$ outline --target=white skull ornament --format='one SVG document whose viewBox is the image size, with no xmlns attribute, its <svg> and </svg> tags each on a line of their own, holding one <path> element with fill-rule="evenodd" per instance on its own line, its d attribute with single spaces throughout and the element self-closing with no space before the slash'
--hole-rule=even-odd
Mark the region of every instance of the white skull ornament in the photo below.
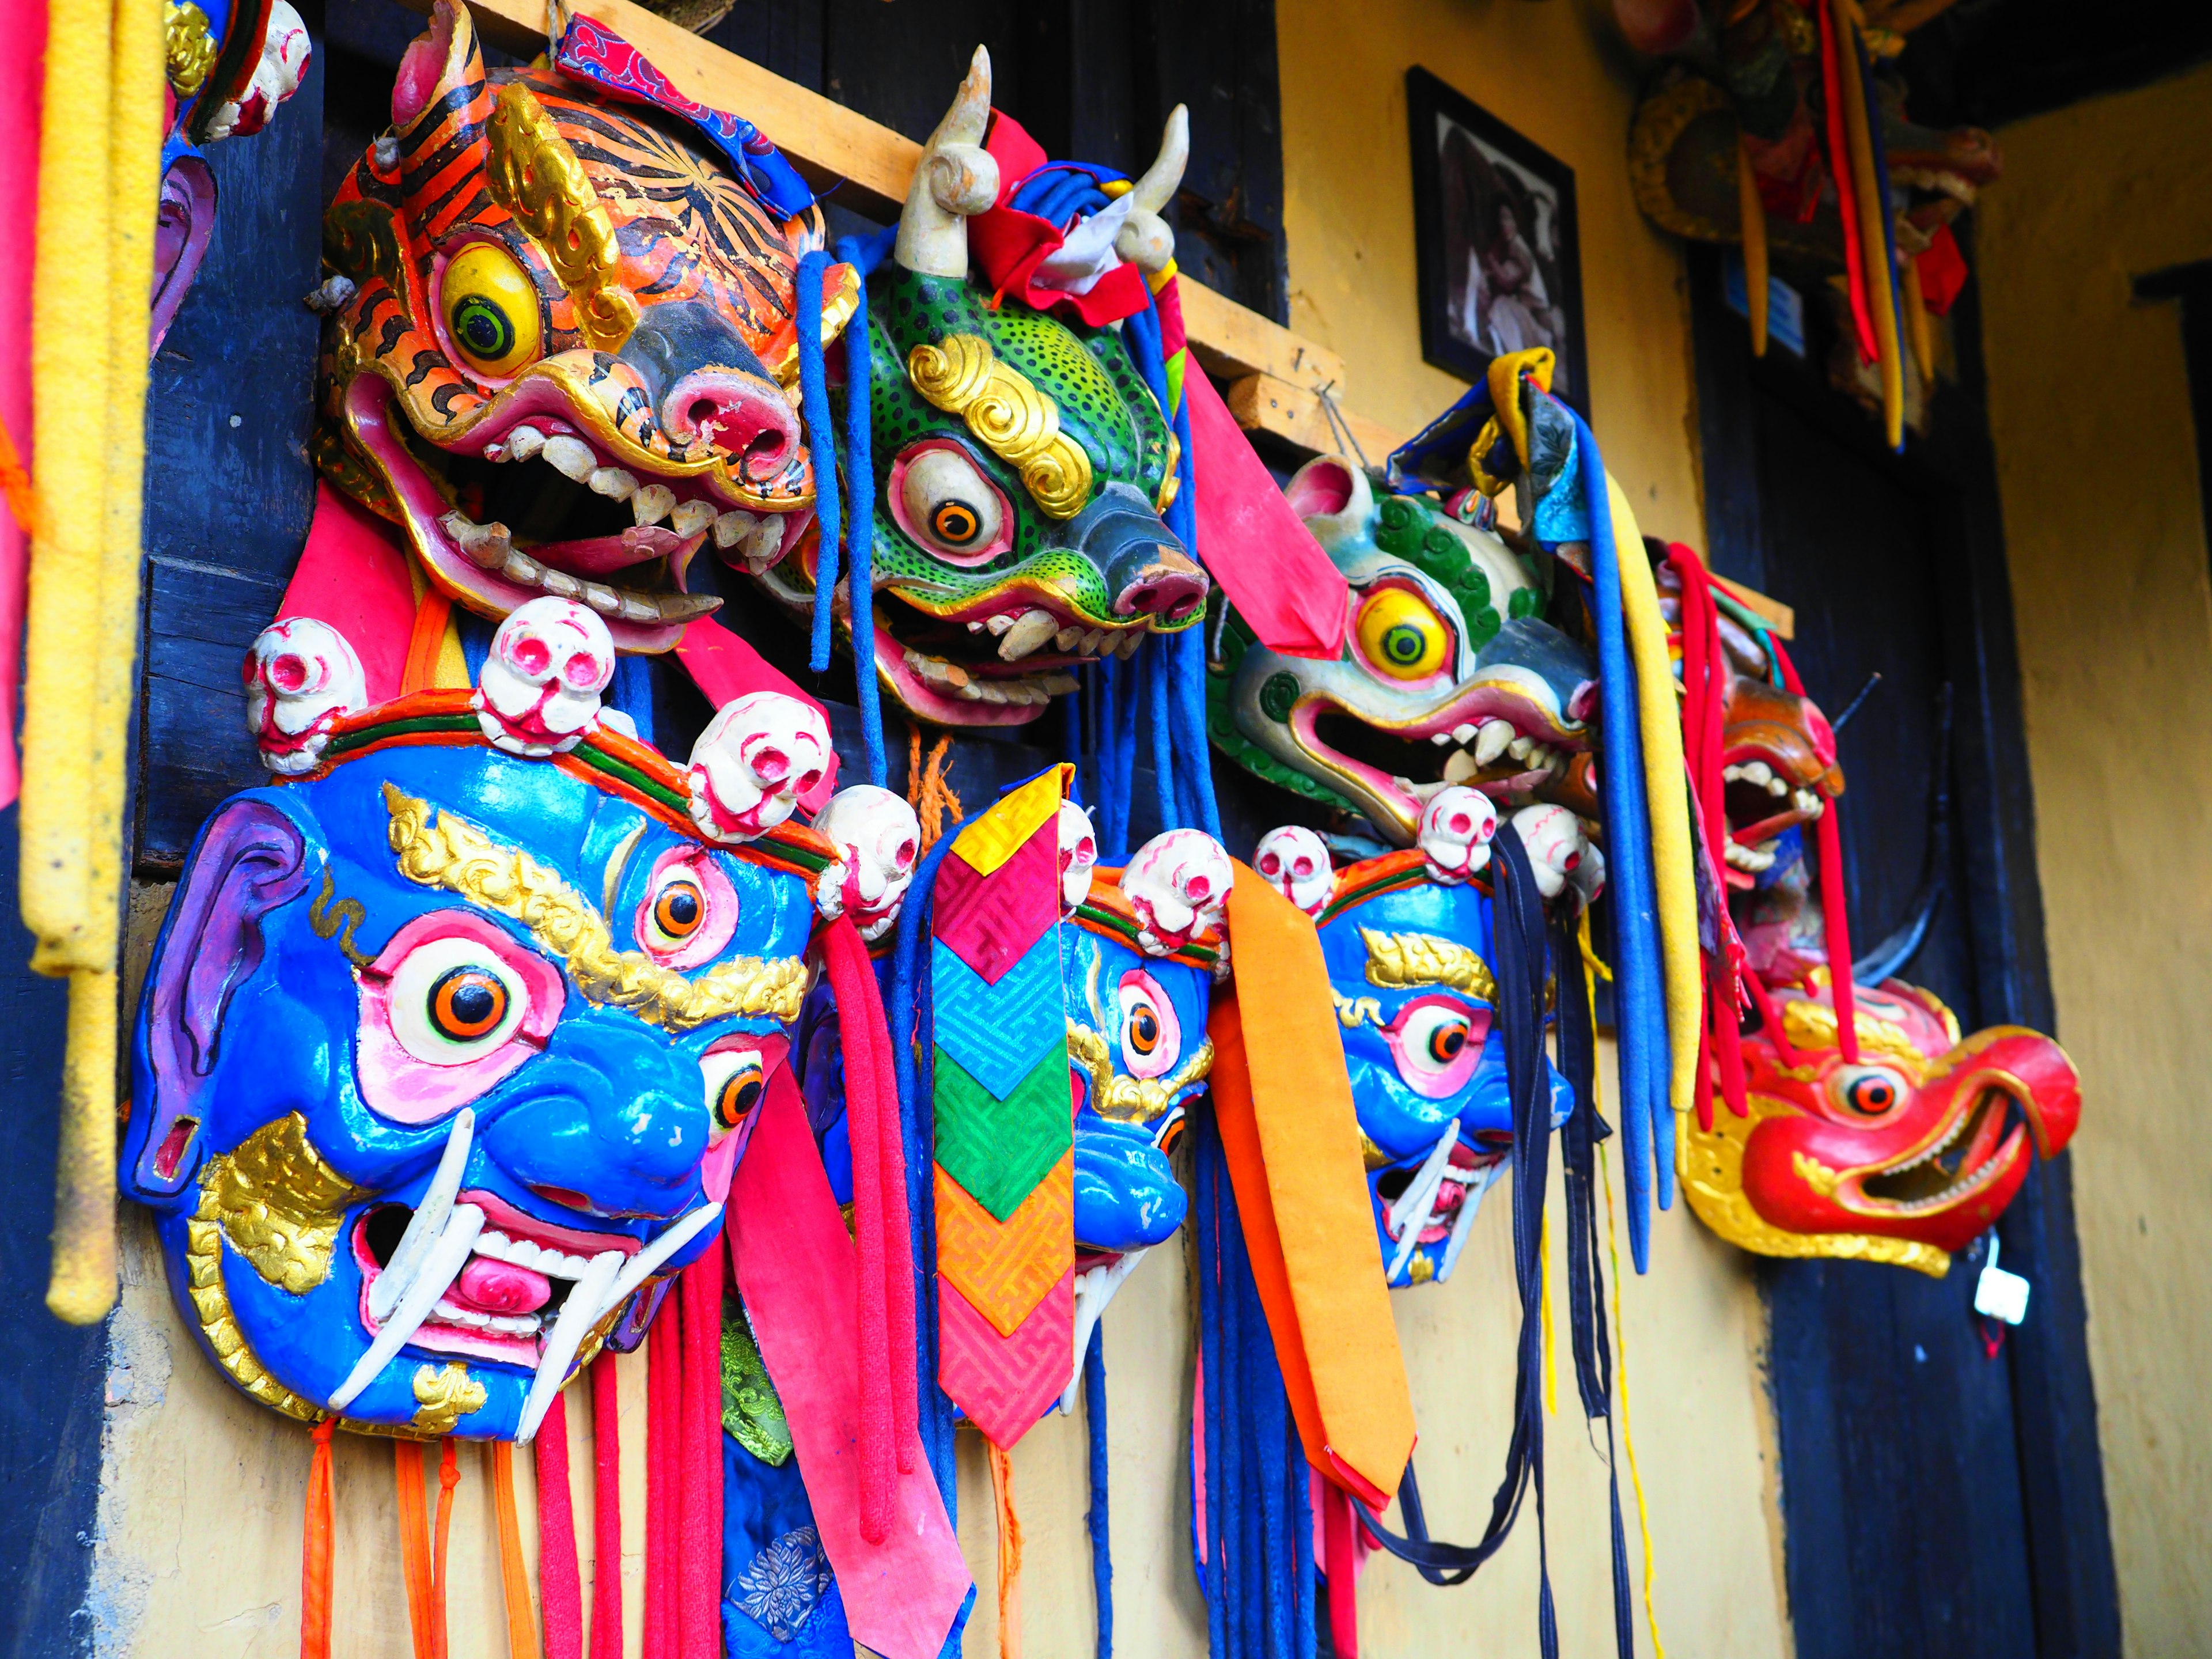
<svg viewBox="0 0 2212 1659">
<path fill-rule="evenodd" d="M 472 703 L 485 738 L 504 752 L 540 758 L 573 750 L 599 717 L 602 695 L 615 672 L 616 653 L 610 632 L 597 613 L 574 601 L 548 596 L 526 602 L 508 615 L 495 633 Z"/>
<path fill-rule="evenodd" d="M 1595 887 L 1585 890 L 1583 866 L 1595 857 L 1573 811 L 1555 804 L 1524 807 L 1514 814 L 1511 823 L 1527 853 L 1540 893 L 1547 900 L 1559 895 L 1571 880 L 1585 900 L 1595 896 Z M 1602 862 L 1597 865 L 1596 884 L 1602 884 Z"/>
<path fill-rule="evenodd" d="M 824 906 L 824 913 L 848 915 L 865 939 L 874 940 L 893 927 L 914 876 L 921 842 L 920 822 L 913 807 L 898 794 L 874 785 L 859 784 L 836 793 L 813 826 L 838 846 L 843 875 L 836 894 L 836 912 Z"/>
<path fill-rule="evenodd" d="M 1430 798 L 1420 819 L 1418 839 L 1432 879 L 1449 884 L 1466 882 L 1487 866 L 1498 822 L 1496 808 L 1486 794 L 1468 786 L 1450 785 Z"/>
<path fill-rule="evenodd" d="M 1221 920 L 1233 878 L 1233 867 L 1225 850 L 1206 832 L 1178 828 L 1153 837 L 1137 850 L 1123 872 L 1120 887 L 1135 911 L 1139 924 L 1139 944 L 1147 954 L 1163 957 L 1183 947 Z"/>
<path fill-rule="evenodd" d="M 348 641 L 332 627 L 314 618 L 292 617 L 277 620 L 256 638 L 243 663 L 248 728 L 254 734 L 264 768 L 284 777 L 301 775 L 319 764 L 334 725 L 342 715 L 365 708 L 368 703 L 362 666 Z"/>
<path fill-rule="evenodd" d="M 689 767 L 691 816 L 706 836 L 728 845 L 753 840 L 789 818 L 799 799 L 819 785 L 833 757 L 828 724 L 819 710 L 785 693 L 758 690 L 732 700 L 714 717 L 692 748 Z"/>
<path fill-rule="evenodd" d="M 1059 809 L 1057 823 L 1058 858 L 1063 918 L 1071 918 L 1088 897 L 1097 859 L 1097 841 L 1088 811 L 1072 802 L 1063 802 Z"/>
<path fill-rule="evenodd" d="M 1260 875 L 1299 908 L 1317 921 L 1332 895 L 1334 884 L 1334 870 L 1327 845 L 1316 831 L 1301 825 L 1285 825 L 1270 831 L 1256 844 L 1253 866 Z"/>
</svg>

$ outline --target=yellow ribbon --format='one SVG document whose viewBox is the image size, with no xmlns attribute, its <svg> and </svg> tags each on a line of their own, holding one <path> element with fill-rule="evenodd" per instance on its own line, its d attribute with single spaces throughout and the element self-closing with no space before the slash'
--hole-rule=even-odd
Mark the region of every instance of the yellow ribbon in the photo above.
<svg viewBox="0 0 2212 1659">
<path fill-rule="evenodd" d="M 1521 379 L 1523 373 L 1534 380 L 1539 389 L 1549 392 L 1555 364 L 1554 354 L 1547 349 L 1537 348 L 1492 357 L 1486 375 L 1493 410 L 1468 453 L 1468 466 L 1475 485 L 1485 495 L 1495 497 L 1512 482 L 1487 473 L 1481 461 L 1498 443 L 1501 434 L 1510 440 L 1522 471 L 1529 465 L 1530 439 L 1521 394 Z"/>
<path fill-rule="evenodd" d="M 1863 257 L 1875 331 L 1887 442 L 1893 450 L 1902 443 L 1904 411 L 1902 368 L 1892 266 L 1860 64 L 1856 47 L 1865 22 L 1853 0 L 1838 0 L 1835 15 L 1838 64 L 1849 162 L 1856 193 Z"/>
<path fill-rule="evenodd" d="M 69 1322 L 94 1323 L 113 1305 L 118 968 L 123 898 L 125 760 L 136 679 L 147 347 L 164 102 L 165 34 L 161 0 L 50 5 L 41 136 L 32 341 L 36 520 L 28 579 L 21 815 L 21 901 L 37 971 L 70 978 L 50 1309 Z"/>
</svg>

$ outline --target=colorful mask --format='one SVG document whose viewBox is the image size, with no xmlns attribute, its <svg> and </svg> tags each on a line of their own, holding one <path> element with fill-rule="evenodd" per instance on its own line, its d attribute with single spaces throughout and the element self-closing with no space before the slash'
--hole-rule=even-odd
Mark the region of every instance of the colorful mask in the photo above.
<svg viewBox="0 0 2212 1659">
<path fill-rule="evenodd" d="M 1448 1276 L 1463 1247 L 1481 1200 L 1510 1155 L 1512 1124 L 1503 1044 L 1492 1040 L 1495 1003 L 1490 895 L 1473 882 L 1444 884 L 1431 878 L 1423 853 L 1408 850 L 1350 866 L 1337 873 L 1333 897 L 1317 919 L 1358 1117 L 1386 1280 L 1395 1287 Z M 1573 1104 L 1567 1083 L 1551 1072 L 1555 1127 Z"/>
<path fill-rule="evenodd" d="M 1340 459 L 1319 458 L 1300 470 L 1286 489 L 1293 506 L 1349 582 L 1351 610 L 1343 652 L 1334 662 L 1281 656 L 1258 645 L 1232 611 L 1210 682 L 1210 736 L 1224 753 L 1257 775 L 1327 805 L 1364 815 L 1388 842 L 1410 847 L 1417 838 L 1425 803 L 1445 785 L 1470 784 L 1503 805 L 1556 800 L 1587 816 L 1595 811 L 1589 755 L 1595 669 L 1587 651 L 1540 617 L 1547 600 L 1536 565 L 1495 535 L 1420 496 L 1392 496 L 1377 504 L 1365 474 Z"/>
<path fill-rule="evenodd" d="M 2024 1182 L 2033 1152 L 2051 1158 L 2065 1146 L 2079 1121 L 2079 1078 L 2070 1060 L 2051 1039 L 2019 1027 L 1990 1027 L 1962 1040 L 1955 1018 L 1932 994 L 1895 980 L 1855 988 L 1860 1064 L 1843 1061 L 1827 969 L 1824 965 L 1773 991 L 1782 1030 L 1744 1038 L 1750 1115 L 1741 1119 L 1717 1103 L 1710 1133 L 1686 1117 L 1684 1184 L 1693 1210 L 1723 1238 L 1761 1255 L 1831 1257 L 1898 1263 L 1941 1277 L 1954 1254 L 1993 1225 Z"/>
<path fill-rule="evenodd" d="M 999 165 L 981 146 L 990 117 L 988 62 L 982 53 L 918 167 L 894 252 L 868 280 L 871 477 L 847 480 L 854 511 L 872 513 L 875 672 L 902 707 L 931 721 L 957 726 L 1015 725 L 1035 720 L 1054 696 L 1074 690 L 1073 669 L 1111 655 L 1130 656 L 1149 632 L 1178 632 L 1199 621 L 1209 581 L 1160 518 L 1174 489 L 1177 441 L 1116 328 L 1073 325 L 1000 298 L 969 277 L 967 218 L 988 210 L 1000 193 Z M 753 562 L 770 592 L 797 613 L 811 615 L 814 601 L 814 555 L 803 548 L 799 557 Z M 1182 165 L 1170 155 L 1136 189 L 1164 202 Z M 831 388 L 842 428 L 843 387 Z M 1163 268 L 1172 248 L 1151 250 Z"/>
<path fill-rule="evenodd" d="M 695 827 L 685 773 L 589 710 L 566 750 L 539 760 L 495 748 L 469 691 L 426 692 L 336 720 L 311 770 L 226 801 L 199 836 L 156 948 L 135 1035 L 134 1109 L 122 1152 L 123 1190 L 155 1210 L 179 1308 L 212 1357 L 252 1396 L 294 1417 L 405 1435 L 528 1439 L 562 1381 L 598 1350 L 632 1298 L 708 1247 L 757 1098 L 804 994 L 812 886 L 833 852 L 816 834 L 788 824 L 732 848 Z"/>
<path fill-rule="evenodd" d="M 165 6 L 166 77 L 173 106 L 170 129 L 164 143 L 152 295 L 150 349 L 157 349 L 195 278 L 212 233 L 216 195 L 216 179 L 200 146 L 259 132 L 280 105 L 296 93 L 308 66 L 312 46 L 305 23 L 288 0 L 185 0 Z"/>
<path fill-rule="evenodd" d="M 325 216 L 325 242 L 344 290 L 325 335 L 317 459 L 335 485 L 398 523 L 434 585 L 475 612 L 496 619 L 542 592 L 581 601 L 603 616 L 621 650 L 662 652 L 719 599 L 684 591 L 689 562 L 708 539 L 732 557 L 773 560 L 793 547 L 810 523 L 816 484 L 790 394 L 798 374 L 796 264 L 822 239 L 818 211 L 794 204 L 763 167 L 738 173 L 714 136 L 734 118 L 657 97 L 678 118 L 630 110 L 592 83 L 603 64 L 486 73 L 466 9 L 440 0 L 430 31 L 408 48 L 394 88 L 392 131 L 354 166 Z M 826 276 L 822 331 L 834 337 L 854 305 L 854 273 L 834 265 Z M 656 78 L 629 53 L 629 79 Z"/>
</svg>

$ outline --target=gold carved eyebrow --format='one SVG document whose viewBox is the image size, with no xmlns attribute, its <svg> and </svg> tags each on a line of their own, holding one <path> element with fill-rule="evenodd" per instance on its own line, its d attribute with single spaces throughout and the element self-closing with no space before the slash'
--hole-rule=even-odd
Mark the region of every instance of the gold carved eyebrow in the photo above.
<svg viewBox="0 0 2212 1659">
<path fill-rule="evenodd" d="M 799 957 L 738 957 L 720 963 L 691 980 L 638 951 L 616 950 L 603 915 L 564 880 L 520 849 L 503 846 L 465 822 L 386 782 L 382 789 L 390 817 L 389 843 L 402 874 L 416 884 L 454 892 L 482 908 L 523 924 L 543 951 L 561 959 L 586 998 L 679 1033 L 731 1016 L 765 1016 L 787 1024 L 799 1015 L 807 979 Z"/>
<path fill-rule="evenodd" d="M 1167 1077 L 1147 1079 L 1114 1072 L 1109 1042 L 1103 1035 L 1070 1018 L 1066 1023 L 1070 1058 L 1087 1072 L 1091 1085 L 1090 1104 L 1103 1118 L 1141 1125 L 1152 1123 L 1169 1111 L 1176 1096 L 1209 1076 L 1216 1052 L 1210 1038 L 1204 1040 L 1181 1067 Z"/>
<path fill-rule="evenodd" d="M 618 349 L 639 319 L 639 306 L 619 278 L 619 254 L 613 222 L 580 161 L 543 106 L 526 85 L 514 81 L 501 89 L 488 125 L 489 192 L 538 243 L 576 304 L 579 328 L 592 348 L 610 352 Z"/>
<path fill-rule="evenodd" d="M 991 343 L 976 335 L 955 333 L 935 345 L 917 345 L 908 356 L 907 374 L 916 392 L 936 408 L 960 416 L 977 441 L 1018 471 L 1024 486 L 1043 513 L 1054 519 L 1073 519 L 1088 504 L 1092 481 L 1091 461 L 1082 447 L 1061 431 L 1055 403 L 1018 370 L 997 359 Z"/>
<path fill-rule="evenodd" d="M 1495 1002 L 1496 988 L 1492 971 L 1476 951 L 1455 941 L 1425 933 L 1389 933 L 1364 927 L 1359 931 L 1367 948 L 1366 978 L 1370 984 L 1389 989 L 1435 985 L 1458 990 L 1486 1001 Z"/>
</svg>

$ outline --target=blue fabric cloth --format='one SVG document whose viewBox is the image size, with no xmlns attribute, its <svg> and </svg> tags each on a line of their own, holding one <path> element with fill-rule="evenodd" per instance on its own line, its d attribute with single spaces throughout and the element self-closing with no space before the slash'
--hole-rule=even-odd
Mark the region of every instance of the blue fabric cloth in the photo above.
<svg viewBox="0 0 2212 1659">
<path fill-rule="evenodd" d="M 867 277 L 887 245 L 880 236 L 868 239 L 848 237 L 837 243 L 837 258 L 853 265 L 860 274 L 854 309 L 844 333 L 847 408 L 842 475 L 850 496 L 845 518 L 856 695 L 867 760 L 867 781 L 881 788 L 887 781 L 878 679 L 875 668 L 872 562 L 874 512 Z M 825 464 L 817 454 L 817 492 L 837 488 L 839 467 L 835 461 Z"/>
<path fill-rule="evenodd" d="M 854 1650 L 842 1603 L 795 1457 L 779 1466 L 767 1464 L 725 1432 L 722 1616 L 725 1650 L 730 1659 L 848 1659 Z"/>
<path fill-rule="evenodd" d="M 1103 1352 L 1103 1322 L 1094 1324 L 1084 1359 L 1083 1379 L 1087 1426 L 1091 1493 L 1088 1516 L 1097 1612 L 1097 1659 L 1111 1659 L 1113 1649 L 1112 1566 L 1111 1563 L 1108 1408 Z"/>
<path fill-rule="evenodd" d="M 829 254 L 817 249 L 802 257 L 795 279 L 803 417 L 810 449 L 816 459 L 818 546 L 810 665 L 817 674 L 829 667 L 832 635 L 832 596 L 837 578 L 842 525 L 835 459 L 838 447 L 830 404 L 821 320 L 824 276 L 830 261 Z"/>
</svg>

